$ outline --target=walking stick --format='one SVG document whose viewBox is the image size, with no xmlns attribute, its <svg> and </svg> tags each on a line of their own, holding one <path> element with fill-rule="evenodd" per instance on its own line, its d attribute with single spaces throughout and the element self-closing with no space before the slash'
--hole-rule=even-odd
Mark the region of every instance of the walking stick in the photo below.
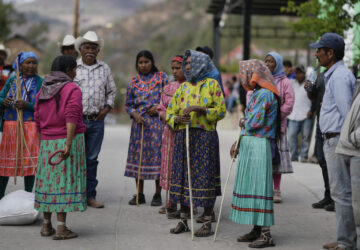
<svg viewBox="0 0 360 250">
<path fill-rule="evenodd" d="M 186 141 L 187 159 L 188 176 L 188 180 L 190 199 L 190 213 L 191 219 L 191 230 L 192 240 L 194 240 L 194 232 L 193 213 L 193 209 L 192 192 L 191 173 L 190 167 L 190 163 L 189 146 L 189 124 L 186 124 Z"/>
<path fill-rule="evenodd" d="M 140 151 L 140 155 L 138 171 L 137 188 L 137 192 L 136 203 L 138 207 L 139 205 L 139 196 L 140 180 L 141 169 L 142 157 L 142 153 L 143 149 L 142 151 L 143 145 L 143 138 L 144 124 L 141 124 L 141 140 Z"/>
<path fill-rule="evenodd" d="M 24 136 L 24 132 L 21 130 L 23 122 L 23 111 L 19 109 L 16 109 L 17 113 L 16 137 L 16 151 L 15 162 L 16 160 L 15 166 L 14 183 L 16 186 L 17 177 L 17 173 L 19 161 L 19 145 L 20 147 L 20 155 L 21 161 L 20 165 L 21 169 L 21 174 L 23 177 L 23 156 Z M 17 78 L 16 83 L 16 97 L 13 92 L 13 98 L 15 98 L 15 100 L 22 100 L 21 89 L 19 62 L 19 58 L 17 58 L 16 63 L 17 63 L 16 78 Z M 11 88 L 9 89 L 12 89 L 12 85 Z"/>
<path fill-rule="evenodd" d="M 171 141 L 172 143 L 171 138 L 171 129 L 169 126 L 169 140 L 168 149 L 167 166 L 166 179 L 167 183 L 166 190 L 165 205 L 165 209 L 166 215 L 168 214 L 167 207 L 168 202 L 169 188 L 169 178 L 170 162 L 170 157 Z"/>
<path fill-rule="evenodd" d="M 232 159 L 230 167 L 228 173 L 227 178 L 225 183 L 223 192 L 221 202 L 218 218 L 215 231 L 214 237 L 214 241 L 215 243 L 216 239 L 218 228 L 220 221 L 222 210 L 224 200 L 225 196 L 226 189 L 229 179 L 232 168 L 236 158 L 236 156 L 235 155 Z M 237 149 L 240 143 L 241 138 L 239 135 L 239 138 L 236 143 L 236 147 Z"/>
</svg>

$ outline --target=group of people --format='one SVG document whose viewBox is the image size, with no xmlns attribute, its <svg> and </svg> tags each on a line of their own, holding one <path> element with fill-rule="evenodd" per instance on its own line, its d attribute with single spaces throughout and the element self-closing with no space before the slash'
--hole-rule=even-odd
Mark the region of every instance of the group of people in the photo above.
<svg viewBox="0 0 360 250">
<path fill-rule="evenodd" d="M 344 53 L 344 42 L 341 36 L 334 33 L 327 33 L 317 42 L 310 45 L 315 48 L 318 61 L 326 70 L 311 89 L 305 79 L 305 68 L 296 67 L 294 82 L 290 81 L 285 72 L 281 55 L 271 51 L 261 60 L 248 60 L 239 62 L 238 82 L 247 91 L 245 115 L 239 122 L 241 129 L 240 136 L 230 149 L 230 154 L 237 162 L 230 217 L 233 222 L 254 226 L 250 232 L 237 238 L 237 242 L 248 242 L 251 249 L 275 246 L 269 229 L 274 223 L 274 202 L 282 202 L 280 187 L 282 174 L 293 173 L 292 162 L 293 150 L 299 126 L 307 128 L 304 120 L 312 118 L 311 101 L 305 106 L 298 103 L 307 98 L 317 103 L 318 121 L 316 151 L 323 173 L 326 189 L 324 200 L 315 203 L 312 207 L 319 208 L 330 200 L 335 202 L 338 235 L 337 242 L 325 245 L 328 249 L 355 249 L 360 222 L 359 200 L 360 178 L 357 168 L 360 164 L 359 110 L 360 106 L 359 86 L 355 87 L 355 79 L 342 60 Z M 2 128 L 3 136 L 0 146 L 0 198 L 3 197 L 10 176 L 24 176 L 25 190 L 31 192 L 35 183 L 35 208 L 45 214 L 41 232 L 41 236 L 52 236 L 55 240 L 75 238 L 77 234 L 66 227 L 66 216 L 68 212 L 83 211 L 89 206 L 96 208 L 105 207 L 96 198 L 98 156 L 104 135 L 104 119 L 113 106 L 116 88 L 109 66 L 96 58 L 104 43 L 94 32 L 90 31 L 81 37 L 66 36 L 60 46 L 62 55 L 55 58 L 52 64 L 51 71 L 44 79 L 37 75 L 38 58 L 33 52 L 20 52 L 13 65 L 16 74 L 8 79 L 0 93 L 0 103 L 4 111 Z M 138 205 L 146 203 L 144 192 L 144 180 L 155 180 L 155 191 L 151 202 L 152 206 L 162 206 L 161 190 L 166 190 L 165 206 L 158 211 L 170 217 L 179 219 L 178 224 L 169 230 L 172 235 L 190 231 L 188 221 L 200 206 L 205 212 L 196 220 L 203 225 L 193 233 L 198 237 L 206 237 L 213 234 L 211 223 L 215 221 L 214 204 L 221 191 L 219 137 L 217 131 L 217 122 L 225 117 L 226 106 L 220 73 L 212 61 L 212 50 L 206 46 L 188 50 L 182 55 L 175 55 L 170 62 L 174 81 L 170 82 L 167 74 L 159 70 L 150 51 L 142 50 L 136 55 L 135 66 L 137 73 L 128 83 L 125 106 L 132 121 L 125 176 L 135 178 L 136 193 L 129 201 L 129 205 Z M 57 231 L 52 227 L 51 218 L 52 212 L 57 213 Z"/>
<path fill-rule="evenodd" d="M 89 31 L 82 37 L 74 38 L 68 34 L 59 46 L 62 54 L 53 60 L 50 73 L 43 79 L 37 73 L 39 60 L 36 54 L 32 52 L 22 52 L 18 54 L 12 67 L 15 73 L 7 80 L 0 93 L 0 105 L 4 113 L 1 126 L 3 133 L 0 146 L 0 199 L 4 196 L 9 177 L 24 176 L 25 191 L 32 192 L 35 184 L 35 200 L 34 207 L 45 214 L 41 231 L 42 236 L 53 236 L 53 240 L 58 240 L 74 238 L 78 235 L 66 227 L 66 216 L 68 212 L 83 211 L 89 206 L 96 208 L 103 208 L 104 204 L 96 200 L 96 196 L 98 155 L 100 151 L 104 133 L 104 118 L 113 106 L 116 92 L 116 87 L 109 66 L 96 58 L 103 45 L 103 40 L 98 38 L 95 32 Z M 53 212 L 57 213 L 57 231 L 52 227 L 51 216 Z M 81 57 L 77 59 L 79 53 Z"/>
</svg>

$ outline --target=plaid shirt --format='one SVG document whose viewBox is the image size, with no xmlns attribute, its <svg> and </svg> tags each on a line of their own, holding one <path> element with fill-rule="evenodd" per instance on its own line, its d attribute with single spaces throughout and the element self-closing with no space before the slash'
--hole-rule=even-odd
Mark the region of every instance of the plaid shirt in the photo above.
<svg viewBox="0 0 360 250">
<path fill-rule="evenodd" d="M 82 92 L 82 96 L 83 114 L 86 115 L 97 114 L 107 105 L 113 108 L 116 91 L 116 86 L 112 74 L 110 67 L 105 63 L 98 60 L 94 65 L 88 66 L 84 64 L 81 58 L 76 61 L 78 66 L 76 72 L 76 76 L 74 81 L 80 88 Z"/>
</svg>

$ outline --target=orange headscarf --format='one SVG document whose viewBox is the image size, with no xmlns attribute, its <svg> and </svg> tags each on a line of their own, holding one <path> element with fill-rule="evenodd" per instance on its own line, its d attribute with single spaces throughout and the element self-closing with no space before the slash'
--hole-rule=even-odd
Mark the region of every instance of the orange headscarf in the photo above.
<svg viewBox="0 0 360 250">
<path fill-rule="evenodd" d="M 249 91 L 254 89 L 258 85 L 261 87 L 269 90 L 278 96 L 280 95 L 276 87 L 274 79 L 270 71 L 263 61 L 256 59 L 252 60 L 240 61 L 239 64 L 239 70 L 240 82 L 245 90 Z"/>
</svg>

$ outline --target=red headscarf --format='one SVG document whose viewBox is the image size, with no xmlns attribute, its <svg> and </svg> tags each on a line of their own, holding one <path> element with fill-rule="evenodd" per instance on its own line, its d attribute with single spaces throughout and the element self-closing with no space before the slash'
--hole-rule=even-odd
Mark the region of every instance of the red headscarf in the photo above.
<svg viewBox="0 0 360 250">
<path fill-rule="evenodd" d="M 254 89 L 258 85 L 261 87 L 269 90 L 278 96 L 280 95 L 276 87 L 274 78 L 273 78 L 272 74 L 268 68 L 263 61 L 256 59 L 252 60 L 240 61 L 239 66 L 240 83 L 241 83 L 245 90 L 249 91 Z"/>
<path fill-rule="evenodd" d="M 181 64 L 183 62 L 183 58 L 179 57 L 180 56 L 175 56 L 172 60 L 171 62 L 177 62 Z"/>
</svg>

